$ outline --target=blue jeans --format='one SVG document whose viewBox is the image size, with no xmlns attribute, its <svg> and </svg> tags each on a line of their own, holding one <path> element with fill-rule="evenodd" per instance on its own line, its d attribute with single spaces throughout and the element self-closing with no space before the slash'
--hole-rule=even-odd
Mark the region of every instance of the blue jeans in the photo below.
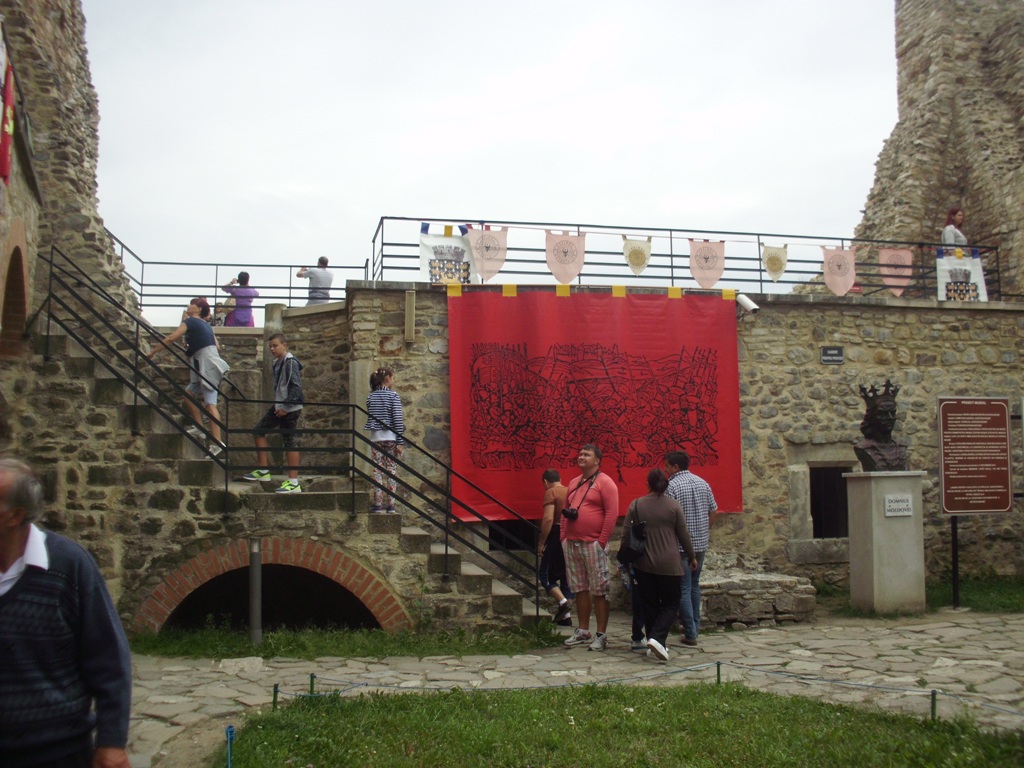
<svg viewBox="0 0 1024 768">
<path fill-rule="evenodd" d="M 701 594 L 699 580 L 706 552 L 697 552 L 696 557 L 698 564 L 697 571 L 691 571 L 690 565 L 682 554 L 684 574 L 681 578 L 681 596 L 679 606 L 680 621 L 684 636 L 689 639 L 698 639 L 700 624 Z"/>
</svg>

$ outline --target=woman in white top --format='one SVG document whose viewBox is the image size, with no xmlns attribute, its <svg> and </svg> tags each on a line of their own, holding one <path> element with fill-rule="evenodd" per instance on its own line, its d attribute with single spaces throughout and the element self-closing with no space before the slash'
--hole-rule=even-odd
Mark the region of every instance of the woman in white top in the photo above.
<svg viewBox="0 0 1024 768">
<path fill-rule="evenodd" d="M 963 246 L 968 245 L 968 241 L 959 228 L 962 224 L 964 216 L 962 209 L 958 207 L 954 207 L 949 210 L 947 215 L 946 224 L 942 232 L 941 241 L 944 245 Z"/>
</svg>

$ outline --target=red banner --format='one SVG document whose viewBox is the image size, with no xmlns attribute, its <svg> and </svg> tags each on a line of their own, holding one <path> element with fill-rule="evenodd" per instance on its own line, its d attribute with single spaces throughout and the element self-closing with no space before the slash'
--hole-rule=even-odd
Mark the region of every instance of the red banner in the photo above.
<svg viewBox="0 0 1024 768">
<path fill-rule="evenodd" d="M 540 518 L 544 469 L 560 469 L 564 483 L 579 473 L 574 463 L 581 444 L 597 443 L 604 453 L 601 469 L 619 483 L 621 515 L 631 500 L 647 493 L 646 472 L 662 465 L 665 452 L 682 448 L 691 456 L 691 471 L 709 481 L 721 512 L 742 511 L 742 482 L 735 302 L 709 296 L 625 295 L 575 293 L 563 298 L 547 291 L 529 291 L 510 298 L 491 292 L 471 292 L 448 297 L 452 458 L 454 469 L 521 516 Z M 455 494 L 489 519 L 507 519 L 511 515 L 465 483 L 455 481 Z"/>
<path fill-rule="evenodd" d="M 9 186 L 12 164 L 12 146 L 14 126 L 14 78 L 12 66 L 8 63 L 5 69 L 3 92 L 3 101 L 2 124 L 0 124 L 0 176 L 5 184 Z"/>
</svg>

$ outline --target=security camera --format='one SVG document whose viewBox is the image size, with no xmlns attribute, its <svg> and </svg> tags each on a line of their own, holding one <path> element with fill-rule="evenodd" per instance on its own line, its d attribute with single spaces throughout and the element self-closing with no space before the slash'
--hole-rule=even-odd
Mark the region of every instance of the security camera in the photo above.
<svg viewBox="0 0 1024 768">
<path fill-rule="evenodd" d="M 760 307 L 744 294 L 737 294 L 736 301 L 746 311 L 750 313 L 756 313 L 759 311 Z"/>
</svg>

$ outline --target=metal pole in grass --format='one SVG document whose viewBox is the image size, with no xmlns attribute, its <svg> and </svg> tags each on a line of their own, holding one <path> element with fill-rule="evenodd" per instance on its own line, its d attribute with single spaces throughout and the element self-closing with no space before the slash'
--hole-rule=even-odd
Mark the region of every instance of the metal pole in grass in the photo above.
<svg viewBox="0 0 1024 768">
<path fill-rule="evenodd" d="M 279 685 L 278 683 L 275 683 L 273 687 L 272 707 L 272 711 L 276 711 L 278 705 Z"/>
<path fill-rule="evenodd" d="M 931 691 L 931 720 L 934 721 L 937 719 L 937 690 L 933 689 Z"/>
<path fill-rule="evenodd" d="M 227 743 L 227 768 L 231 768 L 232 762 L 232 746 L 235 736 L 235 730 L 233 725 L 228 725 L 225 730 Z"/>
<path fill-rule="evenodd" d="M 716 668 L 717 684 L 720 685 L 721 683 L 721 661 L 716 661 Z"/>
<path fill-rule="evenodd" d="M 314 691 L 316 675 L 315 673 L 310 673 L 309 692 L 310 696 L 314 695 Z"/>
</svg>

